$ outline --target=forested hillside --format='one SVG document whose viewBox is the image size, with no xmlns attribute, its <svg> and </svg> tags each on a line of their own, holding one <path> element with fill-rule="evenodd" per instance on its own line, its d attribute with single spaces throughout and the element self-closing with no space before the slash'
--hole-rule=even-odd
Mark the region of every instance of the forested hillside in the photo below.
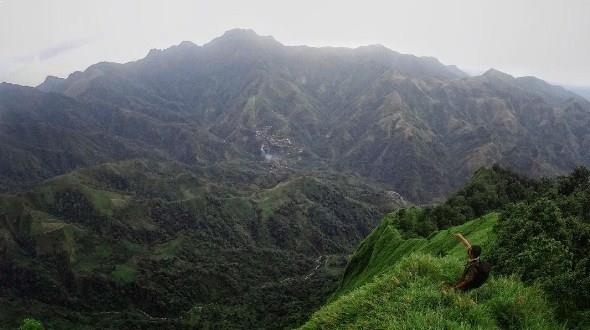
<svg viewBox="0 0 590 330">
<path fill-rule="evenodd" d="M 384 192 L 360 183 L 357 178 L 325 173 L 312 175 L 293 172 L 269 175 L 265 168 L 253 166 L 244 171 L 237 163 L 211 168 L 189 168 L 180 164 L 143 161 L 128 161 L 87 168 L 56 177 L 29 191 L 0 195 L 0 263 L 2 279 L 0 283 L 0 326 L 9 328 L 26 316 L 36 317 L 53 329 L 139 328 L 146 329 L 205 327 L 243 328 L 286 327 L 296 324 L 320 304 L 334 287 L 349 252 L 376 224 L 381 215 L 404 203 Z"/>
</svg>

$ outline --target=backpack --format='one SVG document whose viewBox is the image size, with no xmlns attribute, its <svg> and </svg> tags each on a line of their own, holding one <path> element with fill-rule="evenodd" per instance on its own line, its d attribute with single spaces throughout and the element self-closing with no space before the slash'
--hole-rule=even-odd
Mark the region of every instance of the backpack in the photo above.
<svg viewBox="0 0 590 330">
<path fill-rule="evenodd" d="M 472 281 L 469 289 L 479 288 L 482 285 L 486 282 L 488 278 L 491 271 L 492 266 L 489 262 L 483 261 L 479 261 L 475 266 L 477 269 L 477 274 L 474 280 Z"/>
</svg>

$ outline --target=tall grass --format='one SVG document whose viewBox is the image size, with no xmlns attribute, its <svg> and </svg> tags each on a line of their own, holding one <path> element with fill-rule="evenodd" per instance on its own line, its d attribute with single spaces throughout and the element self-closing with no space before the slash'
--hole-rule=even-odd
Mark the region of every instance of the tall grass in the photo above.
<svg viewBox="0 0 590 330">
<path fill-rule="evenodd" d="M 555 320 L 552 311 L 539 288 L 533 287 L 526 287 L 514 278 L 491 278 L 481 288 L 468 293 L 461 293 L 446 287 L 446 283 L 455 281 L 460 274 L 464 260 L 454 256 L 440 257 L 417 253 L 403 258 L 392 267 L 378 275 L 364 285 L 338 297 L 318 311 L 311 318 L 301 329 L 558 329 L 562 328 Z"/>
<path fill-rule="evenodd" d="M 419 252 L 426 253 L 437 256 L 452 256 L 465 258 L 465 252 L 463 246 L 453 237 L 452 232 L 462 232 L 475 244 L 481 245 L 483 249 L 483 258 L 485 258 L 490 246 L 490 242 L 493 237 L 493 229 L 498 217 L 498 213 L 491 213 L 480 218 L 467 222 L 462 225 L 436 232 L 428 238 L 418 238 L 404 239 L 396 228 L 395 219 L 395 212 L 385 217 L 382 222 L 361 244 L 351 259 L 344 275 L 340 286 L 334 294 L 333 299 L 370 281 L 377 275 L 385 271 L 394 265 L 402 258 L 410 253 Z"/>
</svg>

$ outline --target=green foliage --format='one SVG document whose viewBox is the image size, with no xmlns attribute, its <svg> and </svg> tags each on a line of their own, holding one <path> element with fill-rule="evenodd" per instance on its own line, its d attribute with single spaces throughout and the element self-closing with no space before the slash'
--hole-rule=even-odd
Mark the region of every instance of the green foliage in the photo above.
<svg viewBox="0 0 590 330">
<path fill-rule="evenodd" d="M 136 276 L 137 272 L 136 268 L 131 265 L 125 264 L 119 264 L 121 265 L 116 265 L 115 268 L 111 274 L 115 280 L 116 280 L 124 284 L 130 283 L 134 281 Z"/>
<path fill-rule="evenodd" d="M 460 190 L 453 195 L 445 202 L 438 205 L 419 208 L 414 207 L 397 212 L 395 216 L 396 226 L 405 237 L 425 237 L 438 230 L 462 224 L 468 220 L 481 216 L 487 213 L 501 209 L 510 203 L 531 198 L 537 194 L 540 187 L 540 183 L 504 169 L 496 165 L 491 168 L 482 168 L 475 172 L 471 180 Z"/>
<path fill-rule="evenodd" d="M 42 323 L 39 321 L 35 319 L 29 318 L 27 318 L 23 320 L 23 322 L 19 328 L 19 330 L 43 330 L 45 329 Z"/>
<path fill-rule="evenodd" d="M 553 299 L 558 304 L 560 315 L 581 326 L 590 326 L 589 312 L 590 308 L 590 258 L 587 253 L 590 249 L 590 219 L 589 215 L 590 205 L 590 172 L 584 168 L 579 168 L 570 175 L 558 178 L 552 181 L 547 181 L 541 196 L 533 200 L 517 203 L 508 207 L 502 214 L 496 227 L 497 241 L 493 256 L 497 265 L 497 271 L 503 274 L 514 274 L 527 283 L 538 283 Z"/>
</svg>

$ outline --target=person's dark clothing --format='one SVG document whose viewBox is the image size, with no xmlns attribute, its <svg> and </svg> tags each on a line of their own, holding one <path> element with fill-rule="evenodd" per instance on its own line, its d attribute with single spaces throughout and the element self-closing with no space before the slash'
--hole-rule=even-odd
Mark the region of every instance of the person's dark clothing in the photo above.
<svg viewBox="0 0 590 330">
<path fill-rule="evenodd" d="M 459 283 L 466 282 L 468 283 L 462 287 L 461 290 L 466 291 L 476 288 L 480 287 L 487 279 L 491 268 L 487 262 L 480 262 L 479 258 L 469 261 L 467 264 L 459 282 Z"/>
</svg>

